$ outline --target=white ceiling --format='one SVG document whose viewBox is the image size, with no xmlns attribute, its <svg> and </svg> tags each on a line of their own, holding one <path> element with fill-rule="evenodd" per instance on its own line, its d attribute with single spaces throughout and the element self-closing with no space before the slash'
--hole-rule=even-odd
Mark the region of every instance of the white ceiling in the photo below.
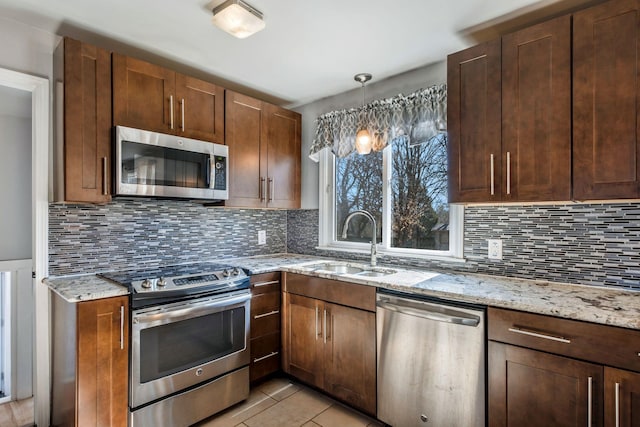
<svg viewBox="0 0 640 427">
<path fill-rule="evenodd" d="M 0 0 L 0 14 L 61 35 L 64 26 L 81 28 L 203 71 L 282 100 L 285 104 L 298 105 L 358 87 L 352 76 L 360 72 L 372 72 L 375 81 L 431 63 L 444 60 L 447 55 L 473 43 L 461 35 L 464 30 L 526 7 L 530 8 L 550 4 L 551 0 L 362 0 L 246 0 L 253 6 L 264 13 L 267 29 L 243 40 L 236 39 L 212 25 L 210 9 L 223 0 Z"/>
</svg>

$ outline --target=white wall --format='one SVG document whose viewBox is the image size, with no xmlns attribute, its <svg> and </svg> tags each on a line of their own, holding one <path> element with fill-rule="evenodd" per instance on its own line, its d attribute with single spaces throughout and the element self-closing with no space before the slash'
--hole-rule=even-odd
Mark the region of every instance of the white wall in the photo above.
<svg viewBox="0 0 640 427">
<path fill-rule="evenodd" d="M 361 85 L 354 80 L 354 90 L 332 96 L 295 108 L 295 110 L 302 114 L 302 160 L 301 207 L 305 209 L 318 209 L 318 164 L 309 159 L 308 154 L 316 131 L 315 121 L 317 117 L 328 112 L 341 109 L 357 107 L 362 101 Z M 366 85 L 366 103 L 378 99 L 386 98 L 401 94 L 409 94 L 419 89 L 446 82 L 446 60 L 438 63 L 433 64 L 410 71 L 376 82 L 374 74 L 372 81 Z M 345 76 L 345 79 L 353 79 L 353 76 Z"/>
<path fill-rule="evenodd" d="M 0 115 L 0 184 L 0 199 L 2 203 L 0 210 L 0 261 L 9 260 L 28 259 L 32 258 L 32 229 L 31 152 L 31 118 L 6 115 Z M 31 93 L 12 89 L 15 93 L 22 92 L 28 96 L 25 100 L 23 96 L 7 96 L 8 89 L 0 86 L 0 104 L 10 102 L 16 105 L 23 103 L 31 104 Z"/>
<path fill-rule="evenodd" d="M 0 52 L 0 67 L 6 68 L 51 79 L 52 73 L 52 53 L 61 37 L 4 17 L 0 17 Z"/>
</svg>

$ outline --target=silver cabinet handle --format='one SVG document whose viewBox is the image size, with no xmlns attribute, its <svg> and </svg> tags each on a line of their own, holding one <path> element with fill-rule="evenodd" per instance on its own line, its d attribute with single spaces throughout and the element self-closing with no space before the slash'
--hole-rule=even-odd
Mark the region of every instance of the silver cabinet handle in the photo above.
<svg viewBox="0 0 640 427">
<path fill-rule="evenodd" d="M 323 317 L 324 317 L 323 322 L 323 341 L 326 345 L 327 339 L 327 334 L 328 336 L 327 329 L 327 310 L 325 309 L 322 311 L 324 312 Z"/>
<path fill-rule="evenodd" d="M 315 333 L 316 341 L 318 338 L 318 325 L 319 309 L 317 305 L 315 308 Z"/>
<path fill-rule="evenodd" d="M 260 177 L 259 196 L 259 198 L 261 202 L 265 200 L 266 196 L 266 180 L 264 177 Z"/>
<path fill-rule="evenodd" d="M 273 310 L 273 311 L 266 313 L 254 316 L 254 319 L 257 319 L 269 316 L 276 314 L 278 314 L 281 312 L 278 310 Z"/>
<path fill-rule="evenodd" d="M 254 359 L 253 362 L 256 363 L 271 357 L 278 355 L 280 353 L 277 351 L 273 351 L 273 352 L 265 356 L 264 356 L 257 358 Z"/>
<path fill-rule="evenodd" d="M 591 427 L 592 425 L 592 410 L 593 388 L 593 379 L 592 377 L 588 377 L 588 410 L 587 427 Z"/>
<path fill-rule="evenodd" d="M 506 155 L 506 193 L 507 195 L 511 194 L 511 190 L 510 192 L 511 186 L 511 176 L 510 178 L 511 172 L 510 157 L 510 152 L 507 152 Z"/>
<path fill-rule="evenodd" d="M 170 95 L 170 129 L 174 130 L 174 112 L 173 97 L 174 96 Z"/>
<path fill-rule="evenodd" d="M 490 179 L 491 191 L 491 195 L 495 195 L 495 183 L 494 168 L 495 170 L 494 161 L 494 154 L 490 154 Z"/>
<path fill-rule="evenodd" d="M 107 157 L 103 157 L 102 160 L 103 180 L 103 195 L 108 195 L 108 168 Z"/>
<path fill-rule="evenodd" d="M 183 97 L 181 100 L 181 116 L 182 132 L 186 131 L 185 130 L 185 101 Z"/>
<path fill-rule="evenodd" d="M 253 286 L 255 287 L 259 287 L 266 286 L 274 284 L 279 284 L 280 282 L 279 280 L 275 280 L 273 281 L 259 282 L 254 284 Z"/>
<path fill-rule="evenodd" d="M 615 385 L 615 427 L 620 427 L 620 383 L 616 382 Z"/>
<path fill-rule="evenodd" d="M 508 328 L 508 331 L 511 332 L 526 335 L 549 340 L 570 344 L 571 340 L 564 337 L 529 330 L 514 326 L 515 327 Z"/>
<path fill-rule="evenodd" d="M 125 306 L 121 305 L 120 310 L 120 349 L 123 350 L 124 348 L 124 307 Z"/>
<path fill-rule="evenodd" d="M 274 183 L 274 179 L 272 178 L 268 178 L 269 187 L 268 190 L 268 197 L 267 195 L 268 200 L 266 201 L 270 202 L 273 201 Z"/>
</svg>

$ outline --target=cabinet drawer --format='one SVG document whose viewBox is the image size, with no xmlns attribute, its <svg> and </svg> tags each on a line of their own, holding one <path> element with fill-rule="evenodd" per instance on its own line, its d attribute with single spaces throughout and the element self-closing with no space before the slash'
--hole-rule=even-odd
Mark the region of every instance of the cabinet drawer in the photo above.
<svg viewBox="0 0 640 427">
<path fill-rule="evenodd" d="M 250 277 L 251 289 L 252 295 L 256 295 L 273 292 L 280 292 L 280 279 L 281 277 L 280 272 L 274 272 L 270 273 L 267 273 L 255 275 Z"/>
<path fill-rule="evenodd" d="M 376 287 L 344 282 L 334 280 L 292 273 L 284 273 L 283 283 L 286 292 L 318 299 L 325 301 L 347 306 L 375 312 L 376 308 L 375 304 L 376 292 Z"/>
<path fill-rule="evenodd" d="M 251 322 L 251 338 L 256 338 L 265 335 L 278 332 L 280 331 L 281 317 L 280 308 L 274 308 L 274 309 L 261 314 L 252 315 Z"/>
<path fill-rule="evenodd" d="M 251 352 L 250 379 L 253 381 L 280 369 L 281 352 L 280 343 L 280 333 L 278 332 L 251 340 Z"/>
<path fill-rule="evenodd" d="M 575 358 L 640 372 L 640 331 L 534 314 L 502 309 L 488 308 L 488 335 L 489 339 Z"/>
<path fill-rule="evenodd" d="M 279 310 L 281 305 L 281 294 L 278 292 L 267 293 L 253 296 L 251 302 L 251 310 L 252 320 L 256 315 L 259 316 L 265 314 L 274 310 Z"/>
</svg>

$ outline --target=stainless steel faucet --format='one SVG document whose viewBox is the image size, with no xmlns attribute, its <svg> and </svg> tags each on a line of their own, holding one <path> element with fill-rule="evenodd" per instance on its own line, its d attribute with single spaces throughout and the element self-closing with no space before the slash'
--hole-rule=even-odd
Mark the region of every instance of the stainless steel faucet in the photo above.
<svg viewBox="0 0 640 427">
<path fill-rule="evenodd" d="M 376 241 L 377 243 L 377 228 L 375 219 L 372 214 L 367 211 L 363 210 L 358 210 L 349 214 L 345 220 L 343 228 L 342 236 L 343 240 L 347 238 L 348 225 L 350 221 L 354 216 L 358 215 L 362 215 L 369 219 L 372 225 L 371 255 L 371 260 L 370 262 L 372 267 L 375 267 L 377 262 L 376 258 L 377 256 Z"/>
</svg>

